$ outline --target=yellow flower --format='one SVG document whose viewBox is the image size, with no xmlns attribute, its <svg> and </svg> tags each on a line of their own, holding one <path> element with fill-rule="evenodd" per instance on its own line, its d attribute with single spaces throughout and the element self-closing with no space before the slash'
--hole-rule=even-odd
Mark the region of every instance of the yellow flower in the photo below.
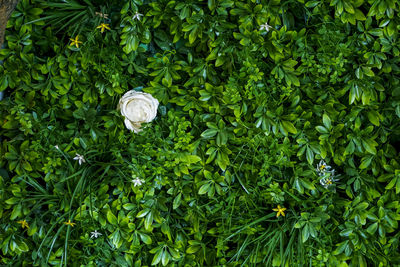
<svg viewBox="0 0 400 267">
<path fill-rule="evenodd" d="M 332 184 L 332 180 L 330 179 L 329 178 L 326 182 L 327 185 L 331 185 Z"/>
<path fill-rule="evenodd" d="M 25 226 L 27 228 L 29 228 L 29 226 L 25 219 L 22 221 L 18 221 L 17 223 L 21 224 L 21 226 L 24 230 Z"/>
<path fill-rule="evenodd" d="M 101 29 L 101 33 L 103 33 L 105 29 L 111 30 L 110 29 L 109 25 L 108 27 L 109 24 L 102 23 L 96 28 L 100 28 Z"/>
<path fill-rule="evenodd" d="M 75 39 L 70 38 L 71 42 L 70 46 L 71 45 L 72 46 L 75 45 L 78 49 L 79 47 L 79 43 L 83 43 L 82 42 L 78 40 L 78 34 L 75 38 Z"/>
<path fill-rule="evenodd" d="M 277 217 L 281 216 L 279 215 L 285 216 L 284 210 L 285 212 L 286 208 L 282 207 L 279 205 L 278 205 L 276 209 L 273 209 L 273 211 L 277 211 Z"/>
<path fill-rule="evenodd" d="M 69 225 L 73 227 L 76 223 L 71 222 L 71 220 L 68 220 L 68 222 L 64 222 L 65 225 Z"/>
</svg>

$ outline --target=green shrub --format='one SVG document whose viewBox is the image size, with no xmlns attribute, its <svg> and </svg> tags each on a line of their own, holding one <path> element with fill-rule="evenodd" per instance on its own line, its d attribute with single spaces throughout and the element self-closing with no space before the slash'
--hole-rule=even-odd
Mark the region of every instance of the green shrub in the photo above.
<svg viewBox="0 0 400 267">
<path fill-rule="evenodd" d="M 183 1 L 157 0 L 102 1 L 86 0 L 62 1 L 21 0 L 10 19 L 4 49 L 0 50 L 0 90 L 6 93 L 0 105 L 0 265 L 11 266 L 151 266 L 400 266 L 399 240 L 400 132 L 399 3 L 394 0 L 289 0 L 187 0 Z M 160 102 L 157 118 L 138 134 L 128 132 L 116 107 L 123 92 L 133 89 L 153 94 Z M 83 155 L 85 162 L 80 165 L 74 156 Z M 135 185 L 131 179 L 143 179 L 143 184 Z M 102 234 L 96 238 L 95 230 Z"/>
</svg>

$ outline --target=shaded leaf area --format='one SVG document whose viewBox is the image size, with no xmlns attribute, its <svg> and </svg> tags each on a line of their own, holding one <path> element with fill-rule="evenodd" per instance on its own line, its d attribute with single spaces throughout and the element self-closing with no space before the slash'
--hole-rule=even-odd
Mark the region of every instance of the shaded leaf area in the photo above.
<svg viewBox="0 0 400 267">
<path fill-rule="evenodd" d="M 65 1 L 21 0 L 8 21 L 4 49 L 0 50 L 0 90 L 6 94 L 0 105 L 0 265 L 11 266 L 276 266 L 394 266 L 400 265 L 399 242 L 400 145 L 399 28 L 399 2 L 392 0 L 364 1 L 333 0 L 293 1 L 268 0 L 104 1 L 83 0 Z M 157 118 L 151 123 L 143 124 L 143 131 L 137 134 L 128 131 L 116 106 L 121 96 L 130 89 L 151 93 L 160 103 Z M 82 155 L 86 161 L 81 165 L 72 158 Z M 335 176 L 324 172 L 328 165 L 335 170 Z M 102 33 L 97 27 L 102 23 L 109 25 Z M 278 205 L 284 209 L 284 216 L 275 211 Z M 96 229 L 101 235 L 96 238 L 90 236 Z M 140 185 L 131 182 L 137 178 L 144 182 Z"/>
</svg>

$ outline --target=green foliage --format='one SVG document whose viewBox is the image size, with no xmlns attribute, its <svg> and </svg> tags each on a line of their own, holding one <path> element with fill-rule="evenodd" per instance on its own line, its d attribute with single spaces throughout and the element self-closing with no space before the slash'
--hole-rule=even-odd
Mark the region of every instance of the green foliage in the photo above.
<svg viewBox="0 0 400 267">
<path fill-rule="evenodd" d="M 250 0 L 159 0 L 94 1 L 88 0 L 60 1 L 21 0 L 8 23 L 5 46 L 0 52 L 0 89 L 6 96 L 0 104 L 0 266 L 151 266 L 399 266 L 400 174 L 399 155 L 400 149 L 399 24 L 399 2 L 392 0 L 314 0 L 310 1 Z M 157 118 L 137 134 L 128 132 L 116 107 L 123 92 L 133 89 L 153 94 L 160 102 Z M 286 207 L 285 215 L 277 217 L 276 206 Z M 102 22 L 110 26 L 103 33 L 97 28 Z M 81 164 L 73 158 L 81 154 L 86 161 Z M 137 186 L 131 180 L 139 178 L 144 182 Z M 77 36 L 82 43 L 70 45 Z M 102 234 L 96 238 L 92 233 L 96 230 Z M 22 227 L 24 219 L 30 227 Z M 271 28 L 261 28 L 266 22 Z"/>
</svg>

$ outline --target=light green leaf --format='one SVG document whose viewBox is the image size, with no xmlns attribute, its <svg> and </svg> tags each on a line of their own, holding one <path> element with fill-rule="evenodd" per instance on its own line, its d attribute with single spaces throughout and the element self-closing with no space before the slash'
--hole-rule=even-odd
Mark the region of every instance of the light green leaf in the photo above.
<svg viewBox="0 0 400 267">
<path fill-rule="evenodd" d="M 118 221 L 117 223 L 117 219 L 115 215 L 109 210 L 107 212 L 107 218 L 108 222 L 112 224 L 113 225 L 117 225 Z"/>
<path fill-rule="evenodd" d="M 297 134 L 297 130 L 293 124 L 289 121 L 283 121 L 281 122 L 286 131 L 293 134 Z"/>
<path fill-rule="evenodd" d="M 213 137 L 217 134 L 218 130 L 216 129 L 208 129 L 204 131 L 201 135 L 201 137 L 206 138 L 211 138 Z"/>
</svg>

